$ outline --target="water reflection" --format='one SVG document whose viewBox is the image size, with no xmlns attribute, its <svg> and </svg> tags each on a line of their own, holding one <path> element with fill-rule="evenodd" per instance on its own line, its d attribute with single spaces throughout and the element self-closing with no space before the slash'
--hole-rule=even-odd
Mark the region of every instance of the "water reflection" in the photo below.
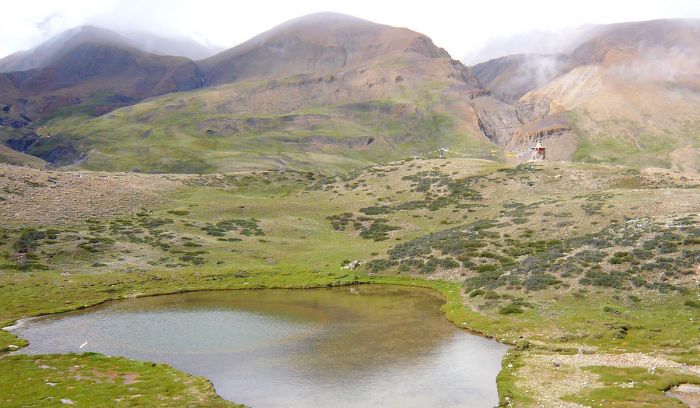
<svg viewBox="0 0 700 408">
<path fill-rule="evenodd" d="M 94 351 L 168 363 L 182 370 L 209 378 L 223 397 L 257 407 L 294 406 L 441 406 L 491 407 L 497 403 L 495 380 L 505 346 L 469 334 L 451 325 L 439 310 L 442 300 L 433 290 L 386 286 L 358 286 L 360 287 L 301 290 L 213 291 L 143 298 L 109 303 L 90 309 L 26 321 L 15 332 L 32 343 L 22 352 L 39 353 Z M 89 345 L 78 350 L 86 339 Z"/>
</svg>

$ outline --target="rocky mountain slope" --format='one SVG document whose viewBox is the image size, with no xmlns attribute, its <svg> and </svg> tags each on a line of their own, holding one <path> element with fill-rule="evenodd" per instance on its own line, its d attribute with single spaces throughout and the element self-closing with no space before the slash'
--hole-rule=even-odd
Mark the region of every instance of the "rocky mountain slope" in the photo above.
<svg viewBox="0 0 700 408">
<path fill-rule="evenodd" d="M 100 114 L 119 106 L 123 106 L 154 95 L 193 89 L 201 86 L 203 81 L 199 68 L 190 60 L 180 57 L 159 56 L 145 53 L 125 45 L 103 39 L 92 40 L 84 37 L 84 41 L 68 42 L 43 62 L 39 68 L 0 74 L 3 91 L 0 95 L 0 102 L 14 107 L 32 120 L 43 119 L 60 109 L 72 107 L 91 110 L 92 114 Z"/>
<path fill-rule="evenodd" d="M 538 138 L 544 138 L 554 158 L 590 161 L 620 162 L 633 165 L 669 167 L 697 171 L 700 167 L 699 154 L 700 140 L 697 134 L 700 117 L 698 78 L 700 62 L 696 56 L 700 45 L 700 22 L 693 20 L 659 20 L 653 21 L 617 24 L 599 27 L 595 35 L 565 55 L 520 55 L 503 57 L 476 65 L 472 70 L 482 84 L 493 92 L 493 96 L 503 103 L 487 102 L 494 108 L 482 110 L 480 117 L 489 138 L 509 149 L 523 151 Z"/>
<path fill-rule="evenodd" d="M 168 52 L 177 49 L 198 55 L 207 55 L 204 51 L 194 46 L 192 40 L 174 40 L 149 34 L 136 34 L 122 35 L 106 29 L 86 26 L 65 31 L 33 49 L 16 53 L 0 60 L 0 102 L 33 122 L 40 121 L 53 116 L 68 116 L 76 112 L 98 116 L 118 107 L 132 104 L 150 96 L 193 89 L 203 85 L 203 75 L 195 63 L 187 58 L 170 56 Z"/>
<path fill-rule="evenodd" d="M 444 146 L 458 156 L 495 158 L 508 151 L 526 160 L 530 146 L 543 139 L 550 159 L 616 163 L 700 171 L 700 104 L 699 81 L 700 22 L 692 20 L 664 20 L 593 26 L 577 31 L 563 53 L 509 55 L 466 68 L 424 35 L 339 14 L 323 13 L 293 19 L 228 50 L 199 62 L 145 53 L 130 46 L 128 38 L 105 31 L 84 29 L 95 42 L 79 34 L 56 39 L 34 50 L 34 62 L 41 60 L 41 68 L 0 74 L 0 103 L 9 108 L 0 131 L 4 145 L 40 158 L 55 166 L 77 164 L 90 169 L 156 172 L 201 172 L 263 168 L 319 169 L 333 172 L 409 156 L 428 156 Z M 23 122 L 20 140 L 16 126 Z M 140 103 L 145 98 L 165 95 Z"/>
<path fill-rule="evenodd" d="M 438 47 L 426 36 L 407 29 L 387 26 L 336 13 L 319 13 L 291 20 L 255 37 L 240 45 L 200 62 L 209 83 L 215 85 L 253 77 L 288 77 L 301 74 L 351 73 L 358 67 L 369 67 L 376 63 L 384 65 L 396 58 L 402 69 L 409 61 L 424 65 L 434 59 L 450 59 L 449 53 Z M 463 78 L 476 83 L 470 76 Z M 395 77 L 384 80 L 395 81 Z"/>
<path fill-rule="evenodd" d="M 82 26 L 70 29 L 56 35 L 32 49 L 19 51 L 0 59 L 0 72 L 7 73 L 5 72 L 25 71 L 40 68 L 44 68 L 52 64 L 70 50 L 75 47 L 88 42 L 106 43 L 120 46 L 135 47 L 135 44 L 125 37 L 115 32 L 97 27 L 87 26 Z"/>
<path fill-rule="evenodd" d="M 108 29 L 92 26 L 80 26 L 65 31 L 54 36 L 34 48 L 13 53 L 0 59 L 0 72 L 24 71 L 39 68 L 45 68 L 55 61 L 64 53 L 74 47 L 87 42 L 109 43 L 115 45 L 131 48 L 135 48 L 142 52 L 166 56 L 178 56 L 196 60 L 209 57 L 218 52 L 222 51 L 220 47 L 202 44 L 194 40 L 188 38 L 168 37 L 146 32 L 130 32 L 118 33 Z"/>
<path fill-rule="evenodd" d="M 18 68 L 32 68 L 24 70 L 0 73 L 0 139 L 6 147 L 44 159 L 56 165 L 71 163 L 81 159 L 84 154 L 65 144 L 48 150 L 42 148 L 42 141 L 36 131 L 36 124 L 54 117 L 70 117 L 76 115 L 99 116 L 116 108 L 133 104 L 151 96 L 194 89 L 203 86 L 203 75 L 195 63 L 183 57 L 163 56 L 143 52 L 133 46 L 133 41 L 111 31 L 90 27 L 80 27 L 57 36 L 31 51 L 21 55 L 14 54 L 0 62 L 3 69 Z M 17 163 L 21 157 L 14 153 L 10 162 Z"/>
<path fill-rule="evenodd" d="M 160 97 L 92 119 L 58 118 L 47 123 L 42 129 L 43 134 L 54 134 L 44 142 L 54 147 L 68 145 L 82 154 L 82 166 L 93 169 L 159 172 L 195 172 L 260 168 L 324 169 L 332 172 L 396 158 L 424 154 L 444 146 L 478 155 L 491 155 L 492 145 L 480 134 L 476 120 L 465 113 L 464 100 L 483 91 L 470 71 L 425 36 L 407 29 L 386 26 L 343 15 L 323 13 L 290 21 L 225 52 L 199 63 L 207 86 L 197 91 Z"/>
</svg>

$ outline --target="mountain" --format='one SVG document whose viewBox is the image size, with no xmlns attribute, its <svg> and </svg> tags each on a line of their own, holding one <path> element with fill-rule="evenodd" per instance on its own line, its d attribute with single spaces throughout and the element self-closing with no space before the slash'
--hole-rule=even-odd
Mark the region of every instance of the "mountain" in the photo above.
<svg viewBox="0 0 700 408">
<path fill-rule="evenodd" d="M 43 141 L 45 145 L 71 145 L 85 157 L 80 166 L 93 169 L 157 172 L 200 172 L 260 168 L 286 168 L 335 172 L 382 161 L 422 154 L 444 147 L 483 156 L 493 156 L 493 145 L 480 134 L 476 121 L 468 113 L 463 101 L 483 91 L 470 70 L 437 46 L 426 36 L 407 29 L 378 24 L 345 15 L 321 13 L 292 20 L 216 56 L 199 62 L 208 86 L 197 91 L 161 96 L 85 121 L 57 117 L 42 129 L 55 135 Z"/>
<path fill-rule="evenodd" d="M 193 89 L 202 85 L 202 75 L 194 62 L 181 57 L 158 56 L 144 53 L 135 49 L 113 43 L 89 41 L 65 48 L 49 63 L 42 68 L 0 74 L 4 83 L 8 84 L 10 91 L 0 97 L 0 103 L 21 106 L 24 114 L 35 120 L 44 118 L 59 109 L 70 107 L 93 110 L 97 114 L 155 95 Z"/>
<path fill-rule="evenodd" d="M 700 20 L 657 20 L 651 21 L 614 24 L 598 28 L 595 35 L 580 44 L 567 54 L 549 55 L 518 55 L 499 58 L 473 66 L 473 72 L 499 102 L 487 101 L 495 107 L 479 115 L 489 138 L 509 149 L 524 152 L 536 139 L 544 138 L 555 159 L 611 162 L 635 165 L 667 167 L 692 171 L 700 171 L 700 140 L 696 134 L 700 124 L 700 60 L 697 56 L 700 49 Z"/>
<path fill-rule="evenodd" d="M 36 47 L 29 50 L 19 51 L 0 59 L 0 73 L 27 70 L 47 67 L 57 60 L 66 52 L 77 46 L 87 43 L 94 43 L 109 44 L 138 50 L 145 53 L 167 56 L 179 56 L 194 60 L 206 58 L 222 51 L 221 47 L 209 44 L 204 44 L 188 38 L 178 37 L 168 37 L 142 31 L 120 33 L 107 29 L 91 26 L 80 26 L 65 31 L 54 36 Z"/>
<path fill-rule="evenodd" d="M 179 36 L 163 36 L 148 32 L 142 31 L 136 31 L 132 32 L 125 32 L 123 35 L 130 40 L 133 46 L 144 52 L 158 55 L 169 56 L 178 56 L 187 58 L 193 60 L 201 60 L 212 56 L 224 50 L 226 48 L 209 42 L 201 42 L 190 38 Z"/>
<path fill-rule="evenodd" d="M 41 143 L 34 126 L 53 117 L 69 117 L 80 115 L 98 116 L 119 107 L 133 104 L 145 98 L 168 93 L 191 90 L 203 86 L 203 75 L 195 63 L 183 57 L 163 56 L 145 53 L 131 46 L 127 39 L 111 31 L 89 27 L 80 27 L 53 38 L 35 49 L 21 61 L 15 60 L 19 64 L 27 64 L 37 66 L 28 70 L 0 73 L 0 105 L 4 109 L 0 117 L 0 138 L 6 146 L 13 147 L 13 141 L 20 137 L 24 142 L 20 143 L 22 153 L 28 152 L 56 164 L 66 164 L 82 158 L 82 154 L 68 145 L 60 147 L 58 151 L 40 151 Z M 38 143 L 30 147 L 26 142 L 32 139 Z"/>
<path fill-rule="evenodd" d="M 492 38 L 479 48 L 464 56 L 462 60 L 465 64 L 474 65 L 506 56 L 528 54 L 541 55 L 545 54 L 550 55 L 569 53 L 579 45 L 597 35 L 600 31 L 605 29 L 606 25 L 598 25 L 588 24 L 559 30 L 537 30 L 499 38 Z"/>
<path fill-rule="evenodd" d="M 183 57 L 164 56 L 147 53 L 135 47 L 133 41 L 112 31 L 89 26 L 72 29 L 56 36 L 32 50 L 3 59 L 0 66 L 14 71 L 0 73 L 0 83 L 3 87 L 0 103 L 12 105 L 34 121 L 44 119 L 58 110 L 77 109 L 99 115 L 117 107 L 126 105 L 151 96 L 172 92 L 194 89 L 202 85 L 203 77 L 195 63 Z"/>
<path fill-rule="evenodd" d="M 404 157 L 433 155 L 443 147 L 453 155 L 488 158 L 517 155 L 524 160 L 538 139 L 545 144 L 549 159 L 617 163 L 700 172 L 700 76 L 700 22 L 693 20 L 660 20 L 584 27 L 570 32 L 560 46 L 554 48 L 555 39 L 543 42 L 540 50 L 557 49 L 558 53 L 523 53 L 499 57 L 468 68 L 422 34 L 407 29 L 379 24 L 341 14 L 321 13 L 290 20 L 235 47 L 199 61 L 149 54 L 128 45 L 127 37 L 100 31 L 91 36 L 101 41 L 78 40 L 79 34 L 37 49 L 46 65 L 39 69 L 0 74 L 1 102 L 10 107 L 11 121 L 23 124 L 31 133 L 0 128 L 6 146 L 23 146 L 21 152 L 40 157 L 55 166 L 77 164 L 88 169 L 153 172 L 203 172 L 245 170 L 250 168 L 341 171 Z"/>
<path fill-rule="evenodd" d="M 516 54 L 495 59 L 473 66 L 472 70 L 482 86 L 492 91 L 493 95 L 504 102 L 511 103 L 516 101 L 526 93 L 547 83 L 562 73 L 567 62 L 567 57 L 562 54 Z"/>
<path fill-rule="evenodd" d="M 443 49 L 436 47 L 428 37 L 403 28 L 396 28 L 371 22 L 342 14 L 330 13 L 320 13 L 291 20 L 255 37 L 240 45 L 200 62 L 210 84 L 216 85 L 252 77 L 287 77 L 297 74 L 322 74 L 349 70 L 358 66 L 370 65 L 375 61 L 386 61 L 394 57 L 404 60 L 408 57 L 418 61 L 424 61 L 437 58 L 450 58 L 449 54 Z"/>
<path fill-rule="evenodd" d="M 134 48 L 135 44 L 124 36 L 112 31 L 100 28 L 89 26 L 82 26 L 67 30 L 52 37 L 35 48 L 28 50 L 20 51 L 0 59 L 0 72 L 24 71 L 34 69 L 47 67 L 59 59 L 67 52 L 76 47 L 89 42 L 96 43 L 111 44 L 116 46 L 120 46 Z"/>
</svg>

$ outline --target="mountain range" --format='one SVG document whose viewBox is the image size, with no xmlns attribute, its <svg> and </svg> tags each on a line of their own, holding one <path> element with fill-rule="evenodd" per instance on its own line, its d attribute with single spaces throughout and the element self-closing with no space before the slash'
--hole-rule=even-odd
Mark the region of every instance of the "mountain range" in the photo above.
<svg viewBox="0 0 700 408">
<path fill-rule="evenodd" d="M 262 168 L 318 170 L 331 173 L 394 159 L 435 154 L 442 147 L 454 155 L 487 158 L 525 157 L 535 141 L 544 143 L 551 159 L 619 163 L 641 167 L 654 166 L 689 171 L 700 171 L 700 63 L 697 57 L 700 45 L 700 22 L 695 20 L 661 20 L 592 26 L 575 34 L 565 48 L 540 47 L 544 52 L 501 56 L 469 67 L 453 58 L 428 37 L 408 29 L 383 25 L 340 14 L 322 13 L 291 20 L 230 49 L 199 60 L 209 52 L 163 38 L 154 42 L 135 41 L 129 36 L 94 27 L 81 27 L 68 31 L 29 51 L 13 54 L 0 60 L 0 160 L 31 165 L 71 166 L 99 170 L 154 172 L 207 172 Z"/>
</svg>

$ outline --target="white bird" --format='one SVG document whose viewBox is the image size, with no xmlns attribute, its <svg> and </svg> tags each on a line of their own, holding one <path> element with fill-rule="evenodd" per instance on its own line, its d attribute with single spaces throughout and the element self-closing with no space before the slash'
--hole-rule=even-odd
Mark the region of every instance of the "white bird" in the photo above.
<svg viewBox="0 0 700 408">
<path fill-rule="evenodd" d="M 88 343 L 87 339 L 84 343 L 79 346 L 79 349 L 83 349 Z"/>
</svg>

